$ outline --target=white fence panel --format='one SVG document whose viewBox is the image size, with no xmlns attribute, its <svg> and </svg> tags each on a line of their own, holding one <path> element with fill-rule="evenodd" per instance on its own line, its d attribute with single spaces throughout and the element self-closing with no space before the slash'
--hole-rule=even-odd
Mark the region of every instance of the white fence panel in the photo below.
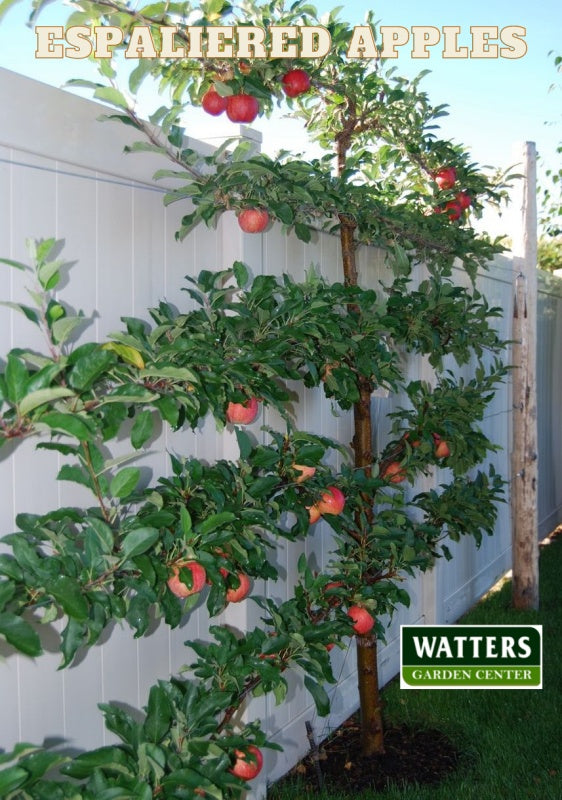
<svg viewBox="0 0 562 800">
<path fill-rule="evenodd" d="M 100 106 L 0 69 L 0 95 L 5 112 L 0 135 L 0 256 L 25 260 L 24 239 L 55 236 L 65 241 L 64 256 L 74 262 L 62 299 L 95 318 L 84 336 L 96 340 L 121 327 L 121 315 L 147 316 L 146 310 L 164 298 L 182 308 L 189 301 L 181 289 L 185 274 L 196 275 L 201 268 L 228 268 L 236 258 L 247 262 L 254 275 L 288 272 L 300 280 L 313 263 L 330 280 L 342 279 L 338 240 L 325 234 L 315 234 L 310 245 L 283 235 L 277 225 L 265 236 L 244 236 L 231 213 L 223 215 L 215 231 L 200 227 L 179 244 L 173 235 L 186 208 L 162 206 L 162 187 L 154 185 L 151 175 L 163 163 L 155 156 L 122 155 L 123 146 L 137 137 L 127 127 L 97 122 Z M 191 659 L 183 641 L 209 635 L 206 608 L 200 607 L 174 632 L 161 623 L 150 636 L 135 642 L 128 627 L 113 629 L 72 668 L 59 672 L 54 634 L 46 656 L 31 661 L 0 645 L 0 706 L 0 746 L 10 748 L 17 740 L 38 741 L 63 736 L 66 746 L 78 749 L 95 747 L 107 741 L 97 703 L 117 700 L 138 708 L 146 703 L 148 687 L 159 678 L 167 677 Z M 397 614 L 380 655 L 381 678 L 388 680 L 397 672 L 399 623 L 454 622 L 510 565 L 509 503 L 501 507 L 496 535 L 484 541 L 479 551 L 468 541 L 452 547 L 456 558 L 409 584 L 413 604 Z M 551 279 L 541 284 L 539 346 L 539 429 L 541 437 L 541 485 L 539 494 L 541 529 L 544 534 L 559 520 L 562 501 L 559 476 L 562 430 L 558 409 L 562 378 L 559 360 L 562 293 L 559 282 Z M 267 729 L 286 750 L 267 756 L 264 780 L 281 776 L 307 749 L 304 720 L 313 719 L 318 735 L 326 733 L 354 710 L 357 702 L 354 646 L 346 652 L 333 651 L 335 673 L 339 678 L 330 718 L 319 721 L 297 675 L 290 677 L 289 701 L 277 708 L 270 697 L 254 702 L 249 712 L 264 719 Z M 0 450 L 0 532 L 12 532 L 18 511 L 43 512 L 57 506 L 91 502 L 75 486 L 55 481 L 60 461 L 47 452 L 34 451 L 32 441 Z M 142 463 L 155 478 L 168 472 L 168 450 L 212 461 L 238 455 L 233 435 L 217 434 L 213 420 L 208 419 L 195 431 L 163 432 Z M 302 393 L 295 407 L 299 427 L 349 443 L 352 436 L 351 413 L 334 414 L 319 388 Z M 280 545 L 276 558 L 285 580 L 264 588 L 274 599 L 285 600 L 295 580 L 297 559 L 304 548 L 321 570 L 329 558 L 330 536 L 326 525 L 320 522 L 306 543 Z M 484 430 L 504 448 L 492 459 L 498 471 L 509 480 L 510 392 L 508 383 L 497 394 L 484 422 Z M 499 323 L 502 337 L 510 338 L 512 291 L 511 262 L 501 258 L 479 282 L 490 303 L 501 307 L 506 315 Z M 0 308 L 0 353 L 21 345 L 42 347 L 34 328 L 19 315 Z M 364 248 L 359 251 L 360 280 L 377 288 L 385 269 L 380 251 Z M 225 612 L 223 620 L 240 627 L 258 622 L 260 613 L 250 602 Z M 3 272 L 2 300 L 21 300 L 26 278 L 14 270 Z M 386 435 L 384 415 L 392 407 L 389 398 L 375 397 L 372 404 L 377 421 L 376 446 L 383 447 Z M 424 359 L 411 359 L 408 376 L 431 381 L 432 373 Z M 277 413 L 266 409 L 252 431 L 260 437 L 260 424 L 281 425 Z M 448 477 L 444 472 L 417 484 L 416 492 Z M 458 281 L 467 279 L 458 269 Z"/>
</svg>

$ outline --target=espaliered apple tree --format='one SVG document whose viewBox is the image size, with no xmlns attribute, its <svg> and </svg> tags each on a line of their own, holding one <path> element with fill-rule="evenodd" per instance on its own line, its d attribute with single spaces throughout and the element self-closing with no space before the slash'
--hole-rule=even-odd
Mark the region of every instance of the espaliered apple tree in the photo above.
<svg viewBox="0 0 562 800">
<path fill-rule="evenodd" d="M 173 99 L 144 123 L 116 84 L 113 68 L 104 61 L 93 95 L 117 107 L 114 117 L 137 127 L 145 136 L 131 151 L 156 150 L 171 160 L 175 168 L 158 173 L 181 182 L 165 202 L 192 202 L 193 210 L 184 216 L 178 235 L 181 239 L 198 223 L 212 224 L 222 211 L 234 210 L 244 231 L 258 232 L 275 220 L 307 242 L 316 227 L 340 236 L 343 269 L 342 283 L 301 288 L 289 280 L 256 279 L 247 298 L 248 307 L 282 321 L 277 308 L 279 296 L 307 295 L 301 314 L 288 331 L 273 325 L 267 338 L 249 327 L 251 314 L 222 321 L 235 332 L 236 349 L 190 339 L 190 321 L 178 320 L 164 303 L 154 314 L 157 330 L 148 333 L 137 320 L 128 321 L 127 332 L 95 351 L 68 357 L 73 379 L 45 378 L 38 391 L 72 391 L 21 407 L 22 398 L 6 375 L 8 413 L 3 423 L 7 438 L 31 433 L 36 423 L 79 438 L 71 454 L 100 502 L 100 512 L 72 522 L 84 526 L 84 541 L 93 517 L 110 526 L 114 498 L 129 499 L 134 473 L 100 482 L 95 449 L 51 403 L 78 403 L 80 423 L 118 427 L 131 406 L 147 405 L 135 419 L 136 442 L 146 442 L 150 407 L 175 427 L 198 418 L 208 411 L 238 423 L 253 417 L 257 397 L 282 409 L 289 397 L 272 378 L 301 379 L 307 387 L 321 383 L 327 396 L 354 413 L 353 463 L 337 481 L 318 472 L 323 451 L 307 459 L 299 447 L 280 445 L 275 457 L 292 478 L 291 493 L 276 476 L 243 471 L 230 479 L 246 481 L 246 489 L 235 495 L 236 509 L 213 509 L 213 522 L 178 511 L 177 497 L 198 496 L 195 488 L 205 477 L 201 464 L 176 465 L 175 485 L 153 490 L 140 516 L 117 524 L 130 545 L 86 587 L 105 610 L 94 615 L 102 629 L 115 613 L 145 621 L 125 608 L 113 609 L 114 579 L 124 577 L 127 588 L 142 575 L 153 589 L 137 604 L 170 604 L 174 591 L 160 595 L 161 579 L 186 586 L 188 604 L 203 574 L 216 578 L 208 598 L 213 609 L 221 607 L 227 591 L 241 589 L 241 574 L 271 578 L 260 535 L 254 531 L 247 563 L 223 550 L 219 540 L 213 553 L 199 554 L 189 537 L 207 523 L 231 538 L 233 520 L 219 515 L 242 513 L 248 500 L 252 525 L 279 535 L 278 513 L 291 503 L 298 522 L 291 535 L 302 534 L 314 517 L 325 516 L 336 532 L 336 549 L 328 575 L 312 575 L 304 562 L 291 611 L 266 607 L 276 631 L 260 665 L 283 671 L 291 660 L 300 663 L 290 644 L 298 622 L 312 627 L 309 642 L 329 644 L 356 626 L 364 753 L 384 749 L 376 664 L 376 636 L 385 635 L 381 618 L 408 597 L 399 584 L 403 573 L 430 566 L 440 537 L 491 532 L 501 479 L 473 470 L 493 447 L 477 426 L 504 370 L 496 357 L 503 347 L 489 321 L 498 314 L 474 288 L 476 274 L 501 247 L 474 232 L 470 222 L 486 200 L 498 201 L 503 193 L 471 163 L 461 147 L 435 138 L 434 123 L 445 111 L 431 106 L 418 84 L 387 74 L 379 60 L 347 57 L 354 30 L 332 14 L 322 21 L 332 36 L 332 50 L 322 59 L 141 59 L 128 88 L 134 93 L 146 77 L 156 77 Z M 176 44 L 189 46 L 188 25 L 304 25 L 320 23 L 311 5 L 206 3 L 197 10 L 187 3 L 156 3 L 133 10 L 121 2 L 84 0 L 72 18 L 73 24 L 119 25 L 125 32 L 123 47 L 140 24 L 158 40 L 160 26 L 177 26 Z M 181 121 L 192 104 L 244 123 L 271 111 L 275 102 L 288 103 L 326 155 L 314 160 L 251 154 L 245 143 L 202 157 L 183 145 Z M 393 413 L 392 438 L 382 451 L 374 454 L 370 396 L 376 388 L 405 392 L 409 405 Z M 378 293 L 360 288 L 356 254 L 362 245 L 376 245 L 386 252 L 390 278 Z M 174 549 L 174 532 L 165 552 L 166 574 L 152 564 L 153 573 L 127 561 L 150 553 L 171 506 L 186 547 Z M 436 465 L 451 467 L 451 483 L 406 502 L 404 484 Z M 435 386 L 405 380 L 398 356 L 400 348 L 427 358 L 435 370 Z M 67 652 L 94 639 L 82 598 Z M 10 543 L 28 541 L 36 556 L 45 521 L 23 519 L 25 538 L 18 534 Z M 442 369 L 445 356 L 476 365 L 472 379 L 461 382 Z M 43 601 L 50 613 L 69 612 L 73 604 L 50 582 Z M 226 302 L 215 275 L 201 275 L 198 291 L 215 292 L 213 309 Z M 318 680 L 330 674 L 323 659 L 307 684 L 322 707 L 325 700 Z M 16 354 L 8 362 L 7 372 L 31 383 L 36 378 Z M 263 450 L 253 450 L 242 436 L 242 459 L 263 468 Z M 322 313 L 312 325 L 308 290 L 322 302 Z M 112 400 L 101 403 L 94 387 L 102 375 Z M 248 679 L 247 687 L 276 688 L 278 679 Z M 467 272 L 470 285 L 456 285 L 453 265 Z M 427 276 L 416 284 L 417 262 L 426 264 Z M 248 342 L 245 359 L 234 359 L 241 341 Z M 258 492 L 261 511 L 251 511 L 254 493 Z M 318 471 L 303 482 L 303 466 Z M 271 496 L 275 514 L 260 503 Z M 241 285 L 245 285 L 241 265 L 234 266 Z M 25 583 L 15 566 L 12 581 Z"/>
<path fill-rule="evenodd" d="M 0 555 L 0 633 L 19 651 L 32 657 L 41 654 L 41 638 L 28 615 L 45 625 L 62 616 L 64 621 L 60 643 L 63 667 L 72 663 L 78 650 L 93 645 L 112 620 L 125 620 L 138 638 L 147 632 L 150 617 L 161 617 L 173 627 L 196 605 L 204 591 L 211 616 L 248 596 L 252 577 L 277 578 L 267 553 L 278 536 L 291 540 L 306 535 L 310 524 L 308 509 L 315 508 L 336 530 L 336 548 L 324 574 L 313 574 L 303 559 L 294 598 L 280 605 L 255 597 L 265 610 L 264 624 L 241 637 L 216 626 L 211 631 L 218 644 L 190 643 L 198 658 L 192 666 L 197 681 L 163 681 L 152 687 L 142 724 L 115 706 L 102 706 L 107 726 L 122 742 L 71 759 L 33 747 L 19 747 L 3 759 L 12 764 L 0 773 L 0 792 L 5 798 L 61 796 L 89 798 L 103 790 L 172 797 L 179 786 L 194 796 L 237 797 L 244 781 L 259 774 L 265 737 L 256 722 L 240 731 L 232 724 L 233 715 L 250 696 L 272 690 L 280 702 L 286 693 L 285 670 L 300 667 L 321 714 L 329 710 L 323 682 L 334 681 L 328 651 L 350 633 L 365 635 L 375 622 L 367 607 L 389 612 L 408 595 L 395 584 L 397 574 L 428 566 L 436 553 L 446 510 L 452 506 L 460 518 L 446 519 L 453 538 L 471 524 L 475 532 L 490 529 L 498 487 L 496 478 L 457 482 L 441 494 L 419 495 L 416 501 L 424 522 L 415 524 L 404 516 L 401 529 L 396 526 L 404 505 L 401 494 L 386 495 L 384 478 L 371 479 L 348 465 L 336 479 L 321 461 L 330 447 L 340 447 L 322 437 L 292 430 L 283 435 L 270 430 L 270 444 L 255 446 L 239 428 L 240 462 L 205 465 L 195 459 L 172 458 L 172 476 L 142 489 L 139 469 L 101 454 L 131 416 L 130 441 L 135 452 L 152 438 L 156 414 L 175 428 L 185 423 L 193 426 L 210 408 L 220 422 L 235 414 L 240 425 L 255 419 L 256 407 L 237 400 L 240 385 L 283 410 L 287 397 L 278 381 L 298 379 L 324 387 L 342 406 L 350 402 L 321 377 L 328 349 L 351 361 L 363 352 L 363 370 L 380 369 L 380 332 L 374 323 L 376 299 L 372 292 L 313 279 L 298 285 L 289 278 L 258 278 L 244 290 L 249 275 L 239 262 L 230 272 L 202 273 L 189 291 L 199 304 L 192 312 L 176 313 L 165 302 L 151 312 L 156 326 L 128 317 L 125 330 L 105 342 L 68 347 L 67 342 L 84 317 L 70 315 L 55 291 L 61 276 L 62 260 L 51 258 L 57 244 L 52 240 L 30 245 L 37 287 L 30 292 L 37 306 L 15 305 L 46 336 L 45 354 L 19 348 L 9 353 L 0 380 L 0 443 L 39 436 L 37 447 L 58 452 L 65 460 L 57 478 L 89 487 L 96 502 L 90 509 L 62 508 L 40 515 L 18 514 L 18 531 L 3 538 L 13 553 Z M 365 538 L 365 522 L 375 493 L 381 502 L 377 527 Z M 48 782 L 43 773 L 58 765 L 68 779 Z M 383 370 L 387 380 L 394 379 L 395 365 L 390 361 Z M 289 340 L 283 333 L 288 314 L 294 322 Z M 229 291 L 224 284 L 235 275 L 237 283 Z M 426 401 L 418 408 L 421 429 Z M 349 312 L 350 300 L 362 313 Z"/>
</svg>

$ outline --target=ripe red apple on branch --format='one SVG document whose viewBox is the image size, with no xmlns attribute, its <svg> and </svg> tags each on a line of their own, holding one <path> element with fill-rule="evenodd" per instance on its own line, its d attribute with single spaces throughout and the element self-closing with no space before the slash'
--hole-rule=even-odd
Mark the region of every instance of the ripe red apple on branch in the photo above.
<svg viewBox="0 0 562 800">
<path fill-rule="evenodd" d="M 447 458 L 450 454 L 450 449 L 446 440 L 443 440 L 439 434 L 434 433 L 433 436 L 435 445 L 435 449 L 434 453 L 436 458 Z"/>
<path fill-rule="evenodd" d="M 472 199 L 470 195 L 465 191 L 457 193 L 455 198 L 455 202 L 464 210 L 468 209 L 472 203 Z"/>
<path fill-rule="evenodd" d="M 445 206 L 445 212 L 448 216 L 451 221 L 456 221 L 461 218 L 463 213 L 463 209 L 460 204 L 456 201 L 448 201 Z"/>
<path fill-rule="evenodd" d="M 167 584 L 171 592 L 176 596 L 180 598 L 185 598 L 201 591 L 205 585 L 206 581 L 206 572 L 204 567 L 197 562 L 193 561 L 181 563 L 175 564 L 172 569 L 173 575 L 168 579 Z M 182 581 L 179 575 L 180 569 L 187 569 L 191 571 L 192 579 L 192 584 L 190 588 Z"/>
<path fill-rule="evenodd" d="M 241 229 L 247 233 L 259 233 L 266 229 L 269 222 L 269 215 L 267 210 L 259 208 L 248 208 L 240 212 L 238 216 L 238 223 Z"/>
<path fill-rule="evenodd" d="M 233 766 L 229 771 L 234 775 L 244 780 L 248 781 L 253 779 L 258 775 L 262 768 L 263 764 L 263 756 L 260 750 L 254 745 L 249 745 L 247 751 L 235 750 L 236 761 Z"/>
<path fill-rule="evenodd" d="M 451 189 L 455 185 L 456 179 L 456 169 L 453 167 L 444 167 L 434 174 L 434 179 L 440 189 L 444 190 Z"/>
<path fill-rule="evenodd" d="M 381 478 L 388 480 L 392 483 L 396 484 L 405 480 L 407 476 L 406 470 L 400 462 L 394 461 L 387 465 L 383 470 L 381 474 Z"/>
<path fill-rule="evenodd" d="M 353 605 L 348 610 L 347 614 L 354 621 L 353 629 L 356 633 L 361 635 L 370 632 L 374 625 L 375 621 L 372 615 L 363 606 Z"/>
<path fill-rule="evenodd" d="M 282 84 L 284 92 L 288 97 L 293 98 L 298 96 L 306 92 L 310 89 L 310 78 L 307 72 L 301 69 L 293 69 L 286 73 L 282 78 Z"/>
<path fill-rule="evenodd" d="M 315 504 L 320 514 L 320 515 L 329 514 L 338 515 L 342 513 L 345 505 L 345 496 L 341 490 L 337 487 L 331 485 L 323 494 L 320 500 Z"/>
<path fill-rule="evenodd" d="M 259 104 L 257 99 L 251 95 L 244 94 L 231 95 L 227 98 L 226 113 L 228 117 L 232 122 L 241 123 L 252 123 L 258 115 L 259 111 Z"/>
<path fill-rule="evenodd" d="M 226 416 L 228 422 L 235 424 L 249 424 L 255 420 L 259 411 L 259 403 L 256 397 L 252 397 L 242 403 L 229 402 L 227 407 Z"/>
<path fill-rule="evenodd" d="M 202 99 L 202 107 L 209 115 L 217 116 L 224 112 L 227 107 L 227 98 L 220 95 L 213 86 L 205 94 Z"/>
<path fill-rule="evenodd" d="M 227 602 L 236 603 L 241 601 L 246 598 L 250 591 L 251 587 L 251 582 L 249 577 L 246 573 L 239 572 L 237 575 L 239 582 L 239 587 L 227 589 L 226 598 Z"/>
<path fill-rule="evenodd" d="M 314 524 L 320 519 L 321 515 L 317 505 L 313 505 L 311 506 L 307 506 L 306 508 L 309 513 L 309 524 Z"/>
</svg>

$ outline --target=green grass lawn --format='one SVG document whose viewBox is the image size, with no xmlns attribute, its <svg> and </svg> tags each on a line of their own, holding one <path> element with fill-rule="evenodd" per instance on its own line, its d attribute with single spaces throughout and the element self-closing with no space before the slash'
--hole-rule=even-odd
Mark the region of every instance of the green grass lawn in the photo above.
<svg viewBox="0 0 562 800">
<path fill-rule="evenodd" d="M 542 549 L 540 564 L 540 611 L 516 612 L 510 608 L 511 583 L 507 581 L 501 590 L 490 595 L 461 620 L 473 624 L 543 624 L 543 690 L 400 690 L 398 681 L 393 681 L 383 692 L 387 721 L 391 724 L 405 724 L 420 729 L 437 728 L 447 735 L 464 755 L 462 768 L 437 787 L 391 788 L 383 792 L 365 792 L 359 796 L 364 800 L 491 800 L 562 800 L 562 535 Z M 311 797 L 327 800 L 348 800 L 351 796 L 339 794 L 310 794 L 295 785 L 275 794 L 276 800 L 306 800 Z"/>
</svg>

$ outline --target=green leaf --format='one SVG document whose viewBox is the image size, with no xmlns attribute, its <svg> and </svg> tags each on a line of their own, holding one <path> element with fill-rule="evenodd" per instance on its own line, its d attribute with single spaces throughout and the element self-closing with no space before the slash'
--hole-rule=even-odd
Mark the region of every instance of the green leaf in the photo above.
<svg viewBox="0 0 562 800">
<path fill-rule="evenodd" d="M 68 616 L 80 622 L 84 622 L 88 618 L 89 608 L 88 602 L 82 591 L 80 584 L 72 578 L 65 575 L 61 575 L 51 582 L 46 587 Z"/>
<path fill-rule="evenodd" d="M 91 477 L 84 469 L 76 465 L 63 465 L 57 475 L 57 480 L 63 480 L 77 483 L 86 487 L 92 491 L 95 491 Z"/>
<path fill-rule="evenodd" d="M 192 520 L 188 510 L 183 504 L 180 508 L 180 517 L 182 532 L 184 536 L 188 536 L 191 532 L 192 528 Z"/>
<path fill-rule="evenodd" d="M 111 775 L 116 775 L 123 774 L 129 776 L 134 776 L 132 761 L 124 750 L 118 746 L 106 746 L 80 755 L 73 759 L 72 762 L 62 767 L 61 772 L 76 779 L 83 779 L 88 777 L 93 774 L 95 770 L 101 769 Z"/>
<path fill-rule="evenodd" d="M 149 616 L 150 602 L 145 596 L 137 594 L 131 599 L 127 610 L 126 617 L 128 623 L 135 631 L 135 638 L 143 635 L 146 631 L 150 621 Z"/>
<path fill-rule="evenodd" d="M 45 424 L 53 430 L 65 433 L 76 438 L 80 441 L 91 441 L 93 437 L 92 425 L 90 421 L 83 417 L 81 417 L 76 414 L 57 412 L 50 412 L 41 416 L 41 422 Z"/>
<path fill-rule="evenodd" d="M 61 398 L 73 396 L 74 392 L 70 389 L 63 387 L 55 387 L 51 388 L 40 389 L 32 392 L 24 397 L 18 407 L 20 415 L 24 416 L 40 406 Z"/>
<path fill-rule="evenodd" d="M 327 716 L 330 709 L 330 703 L 329 698 L 324 688 L 315 681 L 309 676 L 305 674 L 304 681 L 306 687 L 313 697 L 319 716 Z"/>
<path fill-rule="evenodd" d="M 153 685 L 150 690 L 147 713 L 143 728 L 145 735 L 149 741 L 156 743 L 160 742 L 169 730 L 173 715 L 173 710 L 171 702 L 165 690 L 160 685 Z"/>
<path fill-rule="evenodd" d="M 158 528 L 144 527 L 135 529 L 129 532 L 123 540 L 121 547 L 123 558 L 128 559 L 145 552 L 158 540 L 159 534 Z"/>
<path fill-rule="evenodd" d="M 112 496 L 122 499 L 131 494 L 139 482 L 140 476 L 140 469 L 136 467 L 126 467 L 118 472 L 111 481 L 110 486 L 110 492 Z"/>
<path fill-rule="evenodd" d="M 306 243 L 311 242 L 311 232 L 309 228 L 302 223 L 297 222 L 294 227 L 297 238 L 302 241 Z"/>
<path fill-rule="evenodd" d="M 94 93 L 94 98 L 101 100 L 121 109 L 127 110 L 129 105 L 124 95 L 115 88 L 106 86 L 103 86 L 96 89 Z"/>
<path fill-rule="evenodd" d="M 7 356 L 7 364 L 5 370 L 5 378 L 7 395 L 7 399 L 14 404 L 18 404 L 25 396 L 27 383 L 29 378 L 28 372 L 23 362 L 11 353 Z"/>
<path fill-rule="evenodd" d="M 164 395 L 153 402 L 154 407 L 158 410 L 164 420 L 174 429 L 177 427 L 179 419 L 179 409 L 174 399 L 168 396 Z"/>
<path fill-rule="evenodd" d="M 54 288 L 58 283 L 60 279 L 60 269 L 65 263 L 61 260 L 52 261 L 43 263 L 38 267 L 37 272 L 38 279 L 43 289 L 48 291 Z"/>
<path fill-rule="evenodd" d="M 1 771 L 0 772 L 0 797 L 6 798 L 12 792 L 21 787 L 27 782 L 29 775 L 26 770 L 18 766 L 13 766 Z M 2 7 L 0 5 L 0 15 L 2 11 Z"/>
<path fill-rule="evenodd" d="M 16 302 L 1 301 L 0 305 L 16 310 L 23 314 L 27 319 L 31 321 L 35 324 L 39 325 L 39 316 L 37 311 L 30 307 L 23 304 L 15 303 Z"/>
<path fill-rule="evenodd" d="M 15 583 L 11 581 L 0 581 L 0 609 L 4 608 L 7 602 L 12 599 L 15 593 Z"/>
<path fill-rule="evenodd" d="M 116 356 L 112 353 L 106 350 L 100 348 L 89 352 L 78 359 L 74 365 L 70 374 L 69 381 L 70 385 L 75 389 L 79 391 L 83 391 L 91 387 L 95 380 L 108 370 L 110 366 L 116 362 Z"/>
<path fill-rule="evenodd" d="M 85 322 L 84 316 L 80 314 L 77 316 L 70 316 L 57 320 L 52 324 L 51 329 L 54 341 L 58 344 L 64 344 L 76 328 Z"/>
<path fill-rule="evenodd" d="M 131 432 L 131 444 L 136 449 L 140 449 L 148 439 L 152 436 L 153 432 L 154 422 L 152 413 L 148 410 L 142 410 L 136 417 Z"/>
<path fill-rule="evenodd" d="M 87 634 L 88 630 L 85 624 L 73 618 L 69 618 L 68 622 L 62 633 L 61 640 L 61 651 L 63 655 L 63 661 L 59 668 L 59 670 L 69 665 L 74 657 L 77 651 L 87 640 Z"/>
<path fill-rule="evenodd" d="M 0 262 L 24 271 L 28 269 L 28 265 L 18 261 L 2 258 L 0 258 Z M 1 17 L 2 11 L 6 4 L 6 0 L 0 5 L 0 15 Z M 11 2 L 19 2 L 19 0 L 11 0 Z"/>
<path fill-rule="evenodd" d="M 11 613 L 5 612 L 0 614 L 0 634 L 4 636 L 8 643 L 18 650 L 26 655 L 34 657 L 42 654 L 42 647 L 38 635 L 28 623 L 19 617 Z"/>
<path fill-rule="evenodd" d="M 237 516 L 231 512 L 220 512 L 220 513 L 212 515 L 202 522 L 197 528 L 198 533 L 202 535 L 206 535 L 216 530 L 226 524 L 235 520 Z"/>
<path fill-rule="evenodd" d="M 68 761 L 68 757 L 56 752 L 40 751 L 27 756 L 20 761 L 20 765 L 25 768 L 33 780 L 40 778 L 48 771 L 54 767 Z"/>
<path fill-rule="evenodd" d="M 249 277 L 248 269 L 244 263 L 239 261 L 235 261 L 233 265 L 233 271 L 236 281 L 238 287 L 243 288 L 248 283 Z"/>
<path fill-rule="evenodd" d="M 243 461 L 247 461 L 253 449 L 253 445 L 251 440 L 247 433 L 240 428 L 235 426 L 235 431 L 238 444 L 240 452 L 240 457 Z"/>
<path fill-rule="evenodd" d="M 95 534 L 95 537 L 101 552 L 108 555 L 112 553 L 114 544 L 114 537 L 111 528 L 103 521 L 94 517 L 88 517 L 87 521 L 89 529 Z"/>
</svg>

